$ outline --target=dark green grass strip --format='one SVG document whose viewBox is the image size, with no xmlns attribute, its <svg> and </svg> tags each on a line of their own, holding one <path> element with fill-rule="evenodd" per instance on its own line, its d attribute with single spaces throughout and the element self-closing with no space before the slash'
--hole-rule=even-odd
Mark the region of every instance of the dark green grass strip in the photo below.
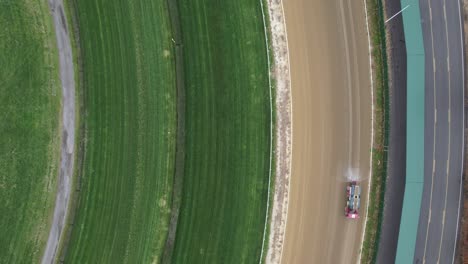
<svg viewBox="0 0 468 264">
<path fill-rule="evenodd" d="M 268 209 L 267 214 L 263 237 L 264 240 L 262 245 L 263 255 L 261 255 L 260 263 L 265 263 L 269 246 L 269 240 L 271 229 L 271 223 L 272 211 L 274 200 L 274 195 L 276 180 L 276 162 L 275 153 L 276 149 L 275 149 L 277 137 L 276 132 L 276 105 L 276 81 L 273 76 L 269 75 L 270 81 L 269 83 L 271 91 L 271 103 L 270 105 L 272 109 L 271 115 L 272 123 L 273 128 L 271 132 L 273 137 L 271 142 L 272 146 L 271 174 L 269 180 L 270 194 L 267 201 L 269 205 L 267 208 Z M 272 35 L 270 20 L 269 5 L 267 0 L 261 0 L 261 8 L 263 9 L 263 13 L 265 17 L 263 17 L 264 33 L 267 39 L 266 43 L 268 51 L 267 54 L 269 57 L 269 71 L 274 73 L 275 67 L 275 63 L 274 52 L 272 49 L 273 46 Z"/>
<path fill-rule="evenodd" d="M 260 2 L 247 0 L 229 1 L 196 0 L 192 1 L 178 1 L 181 23 L 184 52 L 186 99 L 186 138 L 185 175 L 182 196 L 182 202 L 172 263 L 258 263 L 260 259 L 267 201 L 268 180 L 270 156 L 270 103 L 268 79 L 267 56 Z"/>
<path fill-rule="evenodd" d="M 371 38 L 373 66 L 375 81 L 375 104 L 374 123 L 375 134 L 373 150 L 373 174 L 370 193 L 368 209 L 367 224 L 362 248 L 361 263 L 376 263 L 377 252 L 380 236 L 383 213 L 385 185 L 387 170 L 387 151 L 389 135 L 389 98 L 388 75 L 385 34 L 384 16 L 383 11 L 382 0 L 366 0 L 368 5 L 369 27 Z"/>
<path fill-rule="evenodd" d="M 166 0 L 171 23 L 172 39 L 174 46 L 177 94 L 177 119 L 176 156 L 174 176 L 174 181 L 172 194 L 171 215 L 168 233 L 163 252 L 161 262 L 164 264 L 170 263 L 172 259 L 178 222 L 180 211 L 184 175 L 185 157 L 185 112 L 186 108 L 185 101 L 185 84 L 183 46 L 180 23 L 180 17 L 176 0 Z"/>
<path fill-rule="evenodd" d="M 138 1 L 75 0 L 73 5 L 76 9 L 80 38 L 83 78 L 82 82 L 84 109 L 80 116 L 85 120 L 83 167 L 80 182 L 80 196 L 72 230 L 71 238 L 65 258 L 65 263 L 146 263 L 157 262 L 160 258 L 168 230 L 174 170 L 176 114 L 175 93 L 175 70 L 169 20 L 165 1 L 142 0 Z"/>
<path fill-rule="evenodd" d="M 46 1 L 16 0 L 14 1 L 0 1 L 0 24 L 2 28 L 0 32 L 0 263 L 39 263 L 48 237 L 55 199 L 60 152 L 60 133 L 59 129 L 61 117 L 60 113 L 61 91 L 58 73 L 58 58 L 52 22 Z"/>
</svg>

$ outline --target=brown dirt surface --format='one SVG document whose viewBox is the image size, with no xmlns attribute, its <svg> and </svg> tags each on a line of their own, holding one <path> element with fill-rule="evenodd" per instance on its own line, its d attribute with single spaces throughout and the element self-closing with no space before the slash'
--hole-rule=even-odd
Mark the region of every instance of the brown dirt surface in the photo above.
<svg viewBox="0 0 468 264">
<path fill-rule="evenodd" d="M 363 1 L 325 0 L 283 0 L 289 47 L 291 79 L 293 123 L 292 160 L 292 170 L 290 186 L 288 215 L 282 263 L 355 263 L 359 253 L 367 203 L 364 198 L 367 196 L 370 160 L 371 126 L 371 92 L 368 41 Z M 344 218 L 346 175 L 350 168 L 361 181 L 362 189 L 361 217 L 358 221 Z"/>
</svg>

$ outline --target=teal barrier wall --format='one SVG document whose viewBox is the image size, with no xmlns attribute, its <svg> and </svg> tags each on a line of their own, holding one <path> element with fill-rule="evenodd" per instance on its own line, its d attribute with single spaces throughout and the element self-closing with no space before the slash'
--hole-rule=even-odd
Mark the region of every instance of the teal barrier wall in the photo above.
<svg viewBox="0 0 468 264">
<path fill-rule="evenodd" d="M 424 113 L 425 91 L 424 87 L 425 65 L 424 49 L 419 4 L 419 0 L 401 0 L 401 4 L 402 8 L 411 5 L 402 13 L 403 20 L 407 58 L 407 142 L 406 151 L 407 155 L 406 162 L 406 181 L 402 213 L 399 234 L 396 258 L 396 263 L 406 264 L 413 263 L 420 211 L 424 179 Z"/>
</svg>

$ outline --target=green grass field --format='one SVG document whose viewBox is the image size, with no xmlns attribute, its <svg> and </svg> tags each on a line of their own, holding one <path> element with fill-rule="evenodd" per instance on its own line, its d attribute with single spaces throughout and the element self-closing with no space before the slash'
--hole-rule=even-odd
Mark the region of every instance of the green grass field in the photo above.
<svg viewBox="0 0 468 264">
<path fill-rule="evenodd" d="M 58 57 L 55 37 L 47 1 L 16 0 L 14 1 L 0 1 L 0 24 L 3 28 L 0 32 L 0 174 L 0 263 L 39 263 L 47 240 L 55 199 L 60 152 L 60 115 L 61 90 L 58 75 Z"/>
<path fill-rule="evenodd" d="M 78 207 L 66 256 L 67 263 L 151 263 L 159 260 L 166 238 L 169 220 L 174 169 L 176 118 L 174 47 L 172 41 L 166 1 L 137 0 L 129 1 L 75 0 L 74 5 L 78 20 L 83 64 L 84 110 L 80 115 L 85 121 L 85 146 Z"/>
<path fill-rule="evenodd" d="M 230 1 L 194 0 L 192 1 L 178 1 L 181 23 L 184 52 L 186 99 L 186 148 L 185 173 L 181 208 L 172 263 L 255 263 L 259 262 L 265 220 L 270 156 L 270 105 L 266 48 L 260 2 L 244 0 Z"/>
</svg>

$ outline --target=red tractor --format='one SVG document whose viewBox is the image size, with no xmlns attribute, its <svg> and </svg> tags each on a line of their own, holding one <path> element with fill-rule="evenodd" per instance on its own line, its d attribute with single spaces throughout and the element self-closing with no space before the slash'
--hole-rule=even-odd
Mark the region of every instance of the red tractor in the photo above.
<svg viewBox="0 0 468 264">
<path fill-rule="evenodd" d="M 355 182 L 351 182 L 346 186 L 347 200 L 345 210 L 345 215 L 346 217 L 351 219 L 355 219 L 359 218 L 359 212 L 358 212 L 360 205 L 360 186 Z"/>
</svg>

